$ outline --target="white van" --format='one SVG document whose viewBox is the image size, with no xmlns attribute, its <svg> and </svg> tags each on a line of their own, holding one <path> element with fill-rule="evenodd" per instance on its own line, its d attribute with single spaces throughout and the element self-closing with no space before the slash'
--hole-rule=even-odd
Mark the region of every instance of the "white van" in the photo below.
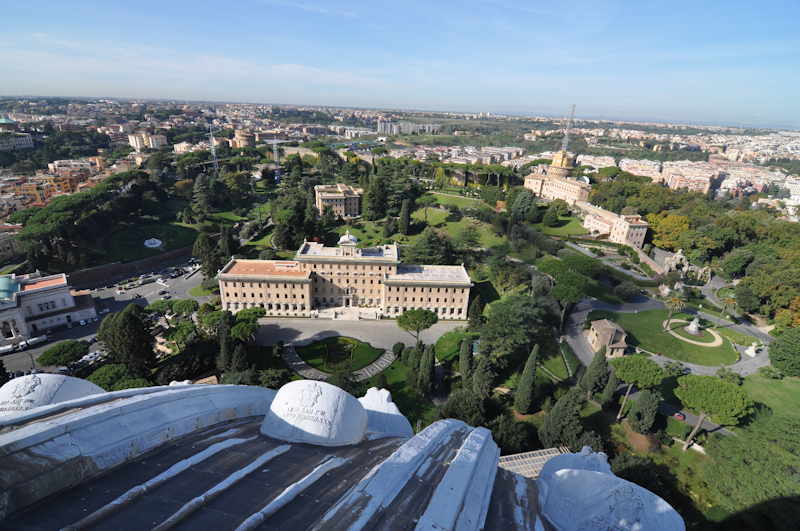
<svg viewBox="0 0 800 531">
<path fill-rule="evenodd" d="M 15 351 L 16 350 L 16 346 L 12 344 L 1 346 L 0 347 L 0 355 L 7 354 Z"/>
</svg>

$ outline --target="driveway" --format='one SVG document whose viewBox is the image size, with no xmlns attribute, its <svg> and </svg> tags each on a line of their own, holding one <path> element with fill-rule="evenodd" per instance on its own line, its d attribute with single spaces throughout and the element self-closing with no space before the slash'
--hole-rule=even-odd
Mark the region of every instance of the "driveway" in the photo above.
<svg viewBox="0 0 800 531">
<path fill-rule="evenodd" d="M 287 344 L 303 345 L 329 337 L 342 336 L 352 337 L 370 344 L 374 347 L 390 350 L 395 343 L 401 342 L 407 345 L 414 345 L 414 336 L 398 327 L 395 320 L 367 320 L 355 321 L 316 319 L 294 319 L 264 318 L 259 320 L 260 325 L 255 342 L 261 345 L 271 345 L 281 341 Z M 425 344 L 432 344 L 445 333 L 468 324 L 464 321 L 440 321 L 432 327 L 422 332 L 420 338 Z"/>
</svg>

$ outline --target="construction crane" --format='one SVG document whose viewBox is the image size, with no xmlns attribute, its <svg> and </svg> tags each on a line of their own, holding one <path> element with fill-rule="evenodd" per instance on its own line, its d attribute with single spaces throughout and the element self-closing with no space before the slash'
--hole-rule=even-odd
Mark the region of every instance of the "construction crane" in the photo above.
<svg viewBox="0 0 800 531">
<path fill-rule="evenodd" d="M 575 108 L 575 104 L 572 104 L 569 119 L 566 121 L 564 131 L 564 136 L 562 141 L 561 150 L 566 152 L 568 146 L 569 138 L 569 132 L 573 122 L 574 118 Z"/>
</svg>

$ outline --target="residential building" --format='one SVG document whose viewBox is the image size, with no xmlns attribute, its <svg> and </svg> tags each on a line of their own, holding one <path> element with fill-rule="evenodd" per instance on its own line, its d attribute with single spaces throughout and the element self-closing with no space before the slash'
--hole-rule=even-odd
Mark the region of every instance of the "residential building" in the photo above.
<svg viewBox="0 0 800 531">
<path fill-rule="evenodd" d="M 304 242 L 292 260 L 246 260 L 233 258 L 218 274 L 222 307 L 233 312 L 246 308 L 263 307 L 268 315 L 285 316 L 311 316 L 314 310 L 333 307 L 371 308 L 378 316 L 395 317 L 412 308 L 423 308 L 435 312 L 440 319 L 466 319 L 471 281 L 463 266 L 428 265 L 410 265 L 400 263 L 397 244 L 365 248 L 357 248 L 357 239 L 348 233 L 341 237 L 337 247 L 328 247 L 316 242 Z"/>
<path fill-rule="evenodd" d="M 147 135 L 147 141 L 148 147 L 152 149 L 159 149 L 167 145 L 167 139 L 165 135 Z"/>
<path fill-rule="evenodd" d="M 684 189 L 689 191 L 707 194 L 711 188 L 713 182 L 711 177 L 699 175 L 689 176 L 674 172 L 667 175 L 664 182 L 670 188 L 676 190 Z"/>
<path fill-rule="evenodd" d="M 250 147 L 255 147 L 255 142 L 254 135 L 248 131 L 242 130 L 236 130 L 234 134 L 234 138 L 231 143 L 231 147 L 235 149 L 239 148 Z"/>
<path fill-rule="evenodd" d="M 627 335 L 624 329 L 617 324 L 607 319 L 596 320 L 591 322 L 587 334 L 589 342 L 594 351 L 598 352 L 605 347 L 605 354 L 607 358 L 614 358 L 623 356 L 624 352 L 627 347 L 626 339 Z"/>
<path fill-rule="evenodd" d="M 608 156 L 599 156 L 582 154 L 577 156 L 576 161 L 577 165 L 582 166 L 589 166 L 595 168 L 615 167 L 616 163 L 614 157 Z"/>
<path fill-rule="evenodd" d="M 0 341 L 16 342 L 31 336 L 40 335 L 49 329 L 74 323 L 96 317 L 94 301 L 90 294 L 71 291 L 65 274 L 41 276 L 38 272 L 26 275 L 0 275 Z"/>
<path fill-rule="evenodd" d="M 619 168 L 624 171 L 636 175 L 650 177 L 655 182 L 662 182 L 661 167 L 661 162 L 657 161 L 628 159 L 621 159 L 619 163 Z"/>
<path fill-rule="evenodd" d="M 190 142 L 181 142 L 173 145 L 173 149 L 176 154 L 182 154 L 190 152 L 193 146 Z"/>
<path fill-rule="evenodd" d="M 324 213 L 326 208 L 331 208 L 335 216 L 345 218 L 351 218 L 361 216 L 361 199 L 363 194 L 363 190 L 343 183 L 338 183 L 334 185 L 318 185 L 314 187 L 315 193 L 315 205 L 320 214 Z"/>
<path fill-rule="evenodd" d="M 134 134 L 128 135 L 128 142 L 131 147 L 138 152 L 142 151 L 148 147 L 147 139 L 147 135 L 142 133 L 138 133 Z"/>
<path fill-rule="evenodd" d="M 0 151 L 12 151 L 24 149 L 29 149 L 34 147 L 32 136 L 30 134 L 24 133 L 2 132 L 0 135 Z"/>
<path fill-rule="evenodd" d="M 525 177 L 524 187 L 532 191 L 534 195 L 549 200 L 561 199 L 571 205 L 581 201 L 587 201 L 591 190 L 591 184 L 562 175 L 565 168 L 559 167 L 555 167 L 556 176 L 551 174 L 554 172 L 554 166 L 550 166 L 540 165 L 535 168 L 534 172 Z"/>
<path fill-rule="evenodd" d="M 620 215 L 585 202 L 578 202 L 574 204 L 584 215 L 583 226 L 594 235 L 598 236 L 607 235 L 609 241 L 638 248 L 643 247 L 649 224 L 638 215 Z"/>
</svg>

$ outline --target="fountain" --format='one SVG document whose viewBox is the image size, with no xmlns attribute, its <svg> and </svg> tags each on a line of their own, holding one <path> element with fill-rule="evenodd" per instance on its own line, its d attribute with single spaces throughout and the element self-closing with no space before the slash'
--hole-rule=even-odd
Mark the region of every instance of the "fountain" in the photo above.
<svg viewBox="0 0 800 531">
<path fill-rule="evenodd" d="M 758 353 L 759 348 L 757 342 L 752 342 L 751 346 L 747 347 L 745 350 L 745 354 L 752 358 L 756 356 Z"/>
<path fill-rule="evenodd" d="M 695 317 L 689 324 L 685 329 L 688 333 L 695 336 L 699 336 L 701 332 L 699 325 L 699 318 Z"/>
</svg>

